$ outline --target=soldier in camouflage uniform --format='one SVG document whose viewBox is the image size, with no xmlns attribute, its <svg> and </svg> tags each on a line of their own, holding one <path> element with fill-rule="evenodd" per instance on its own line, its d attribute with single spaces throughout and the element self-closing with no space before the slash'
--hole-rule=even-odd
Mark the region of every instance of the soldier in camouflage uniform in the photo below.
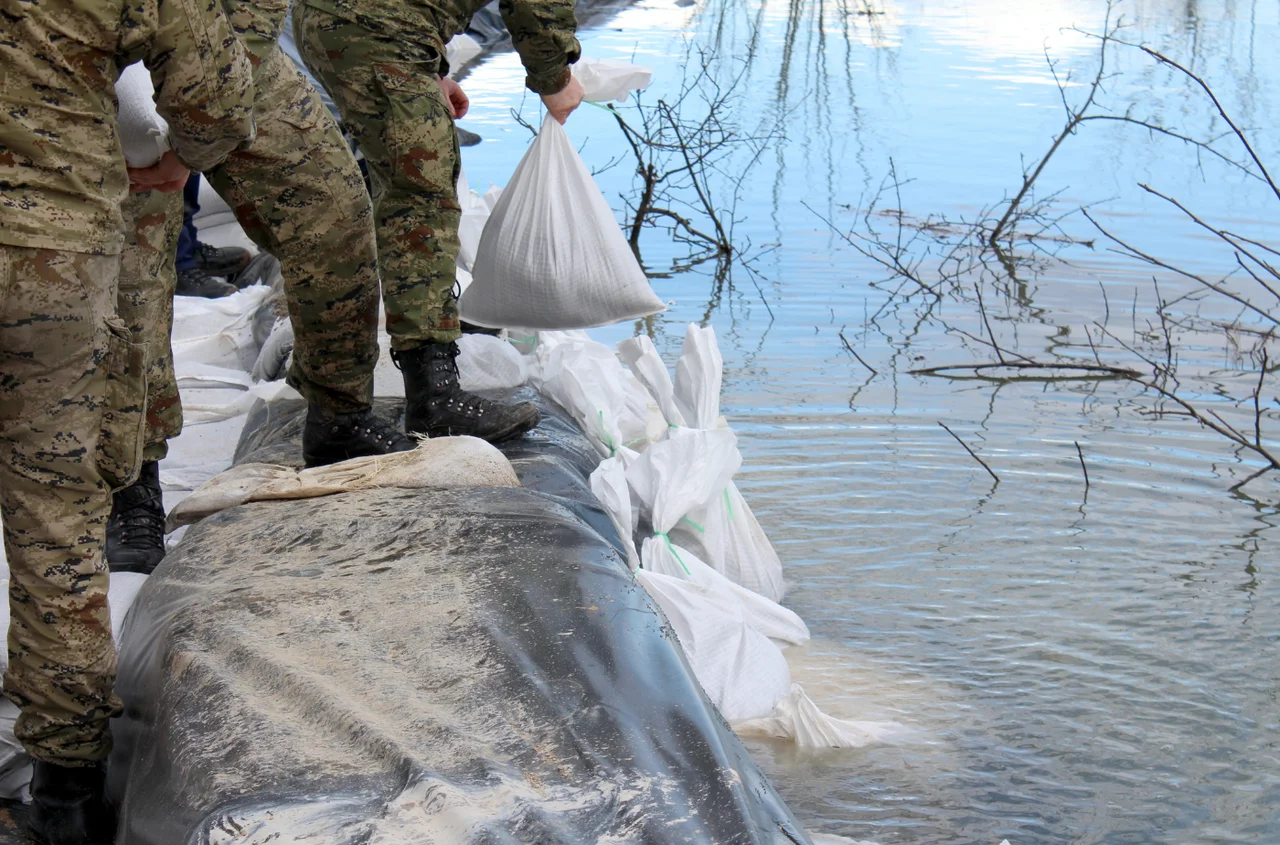
<svg viewBox="0 0 1280 845">
<path fill-rule="evenodd" d="M 496 441 L 523 433 L 537 424 L 538 413 L 531 404 L 502 405 L 460 390 L 455 362 L 460 325 L 454 290 L 460 208 L 455 190 L 461 162 L 453 119 L 466 109 L 466 99 L 458 85 L 446 77 L 445 42 L 465 29 L 485 0 L 302 0 L 306 4 L 294 10 L 295 38 L 306 64 L 327 89 L 365 157 L 372 183 L 379 266 L 393 356 L 403 372 L 407 397 L 406 431 L 431 435 L 468 434 Z M 568 68 L 580 55 L 572 0 L 502 0 L 501 12 L 527 72 L 526 83 L 561 121 L 580 103 L 582 90 Z"/>
<path fill-rule="evenodd" d="M 308 401 L 308 437 L 304 443 L 308 465 L 413 448 L 414 442 L 372 413 L 373 372 L 377 359 L 378 281 L 372 211 L 362 174 L 337 124 L 315 90 L 276 43 L 288 8 L 250 0 L 224 0 L 223 4 L 254 65 L 256 140 L 204 175 L 233 210 L 249 237 L 280 260 L 289 314 L 295 326 L 295 346 L 288 380 Z M 151 398 L 147 407 L 144 461 L 137 483 L 116 493 L 107 532 L 107 554 L 113 570 L 150 572 L 164 555 L 164 515 L 158 463 L 167 453 L 167 441 L 181 433 L 182 415 L 170 344 L 176 276 L 173 267 L 182 212 L 181 195 L 149 191 L 134 194 L 123 207 L 131 234 L 122 262 L 119 309 L 135 338 L 151 346 Z"/>
<path fill-rule="evenodd" d="M 203 0 L 0 0 L 5 35 L 0 40 L 0 372 L 0 502 L 9 572 L 10 622 L 4 692 L 21 710 L 13 732 L 35 761 L 29 817 L 33 838 L 44 845 L 106 845 L 114 836 L 114 816 L 103 795 L 109 719 L 121 709 L 112 691 L 116 664 L 107 603 L 107 568 L 102 555 L 103 530 L 111 503 L 110 484 L 127 482 L 136 470 L 141 426 L 102 431 L 107 393 L 141 377 L 142 358 L 114 313 L 123 226 L 119 210 L 128 179 L 115 131 L 113 84 L 124 64 L 146 60 L 178 154 L 188 165 L 208 169 L 253 135 L 251 67 L 217 6 Z"/>
<path fill-rule="evenodd" d="M 459 210 L 455 189 L 460 165 L 451 101 L 442 94 L 442 84 L 462 96 L 454 82 L 435 78 L 443 68 L 444 40 L 463 30 L 482 2 L 465 0 L 451 7 L 410 6 L 402 0 L 344 0 L 296 10 L 306 60 L 333 93 L 370 166 L 377 212 L 372 215 L 358 168 L 319 97 L 276 44 L 285 10 L 253 0 L 228 0 L 224 3 L 256 66 L 258 140 L 206 176 L 236 213 L 251 238 L 280 259 L 296 342 L 289 380 L 309 401 L 303 453 L 308 465 L 409 448 L 412 444 L 371 413 L 378 296 L 372 220 L 377 217 L 377 252 L 392 349 L 404 371 L 407 401 L 406 430 L 429 435 L 468 434 L 498 442 L 534 427 L 539 415 L 529 402 L 508 407 L 461 391 L 454 364 L 460 327 L 454 290 Z M 150 572 L 163 556 L 164 515 L 158 470 L 168 440 L 181 430 L 181 412 L 168 342 L 172 318 L 172 258 L 180 210 L 177 200 L 155 194 L 140 194 L 125 207 L 136 231 L 126 255 L 119 309 L 137 338 L 149 340 L 154 350 L 145 462 L 138 484 L 117 493 L 108 529 L 108 556 L 114 569 Z M 502 10 L 529 73 L 527 83 L 565 118 L 582 96 L 567 67 L 578 55 L 572 0 L 516 0 Z"/>
</svg>

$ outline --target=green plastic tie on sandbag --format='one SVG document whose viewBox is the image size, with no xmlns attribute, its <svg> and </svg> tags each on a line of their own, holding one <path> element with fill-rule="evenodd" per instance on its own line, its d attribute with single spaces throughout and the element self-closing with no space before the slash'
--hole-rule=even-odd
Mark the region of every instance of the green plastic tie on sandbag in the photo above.
<svg viewBox="0 0 1280 845">
<path fill-rule="evenodd" d="M 734 522 L 735 518 L 732 503 L 728 492 L 728 488 L 726 487 L 723 492 L 729 520 Z"/>
<path fill-rule="evenodd" d="M 616 448 L 606 429 L 603 410 L 598 410 L 599 415 L 601 432 L 605 444 L 609 449 L 610 458 L 616 456 Z"/>
<path fill-rule="evenodd" d="M 685 516 L 686 517 L 682 517 L 680 521 L 686 522 L 698 531 L 704 533 L 705 533 L 705 529 L 702 526 Z"/>
<path fill-rule="evenodd" d="M 675 548 L 666 532 L 654 532 L 654 536 L 660 538 L 665 541 L 669 550 L 676 559 L 687 574 L 691 575 L 691 572 Z"/>
</svg>

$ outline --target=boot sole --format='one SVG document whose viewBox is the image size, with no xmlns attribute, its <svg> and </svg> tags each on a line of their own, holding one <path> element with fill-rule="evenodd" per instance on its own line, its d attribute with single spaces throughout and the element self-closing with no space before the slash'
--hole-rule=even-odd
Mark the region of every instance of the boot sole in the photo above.
<svg viewBox="0 0 1280 845">
<path fill-rule="evenodd" d="M 495 433 L 482 437 L 474 434 L 462 433 L 455 435 L 450 428 L 431 428 L 429 425 L 424 433 L 430 438 L 453 436 L 474 436 L 493 444 L 501 443 L 522 435 L 535 428 L 540 421 L 540 414 L 535 413 L 532 417 L 515 423 Z"/>
</svg>

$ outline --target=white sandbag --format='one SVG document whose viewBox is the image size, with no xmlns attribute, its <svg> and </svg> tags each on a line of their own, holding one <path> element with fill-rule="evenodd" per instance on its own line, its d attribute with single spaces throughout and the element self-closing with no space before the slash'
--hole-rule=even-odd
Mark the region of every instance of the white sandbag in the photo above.
<svg viewBox="0 0 1280 845">
<path fill-rule="evenodd" d="M 695 675 L 710 699 L 727 720 L 752 719 L 767 715 L 787 692 L 791 684 L 789 669 L 780 649 L 766 637 L 748 625 L 739 604 L 720 605 L 715 594 L 691 582 L 640 569 L 635 577 L 663 611 L 671 625 Z"/>
<path fill-rule="evenodd" d="M 670 374 L 650 338 L 645 334 L 619 342 L 616 347 L 619 356 L 655 400 L 662 412 L 667 423 L 672 426 L 686 426 L 686 421 L 674 402 L 674 386 Z"/>
<path fill-rule="evenodd" d="M 608 347 L 588 339 L 582 340 L 568 333 L 540 333 L 530 378 L 536 388 L 567 410 L 603 458 L 612 456 L 623 446 L 639 451 L 664 435 L 666 423 L 655 401 Z"/>
<path fill-rule="evenodd" d="M 762 596 L 734 583 L 699 559 L 692 552 L 673 543 L 666 537 L 653 537 L 644 539 L 641 554 L 642 565 L 645 570 L 692 582 L 713 595 L 718 606 L 724 607 L 734 603 L 741 604 L 744 618 L 751 627 L 772 640 L 789 645 L 800 645 L 811 639 L 806 625 L 794 612 Z"/>
<path fill-rule="evenodd" d="M 507 458 L 492 445 L 478 438 L 463 436 L 423 439 L 415 449 L 386 455 L 350 459 L 330 465 L 300 470 L 274 465 L 251 463 L 235 466 L 213 478 L 192 493 L 170 512 L 166 522 L 166 530 L 171 531 L 228 508 L 251 501 L 310 498 L 373 488 L 454 489 L 481 487 L 519 487 L 519 481 Z"/>
<path fill-rule="evenodd" d="M 674 385 L 674 400 L 688 427 L 706 429 L 724 427 L 724 422 L 720 415 L 720 396 L 722 384 L 723 363 L 713 328 L 703 328 L 691 323 L 687 329 L 680 359 L 677 363 Z"/>
<path fill-rule="evenodd" d="M 517 167 L 484 228 L 472 272 L 475 281 L 460 300 L 460 310 L 475 324 L 497 328 L 567 329 L 600 326 L 653 314 L 664 310 L 622 234 L 614 214 L 560 124 L 548 114 L 539 133 Z"/>
<path fill-rule="evenodd" d="M 154 88 L 150 73 L 140 61 L 125 68 L 116 83 L 117 117 L 119 136 L 126 163 L 131 167 L 138 168 L 149 167 L 157 163 L 164 153 L 170 149 L 168 123 L 157 113 L 154 101 Z"/>
<path fill-rule="evenodd" d="M 887 740 L 902 731 L 902 726 L 891 722 L 870 722 L 843 720 L 823 714 L 798 684 L 794 684 L 788 693 L 768 716 L 735 722 L 731 725 L 739 735 L 760 735 L 793 740 L 797 747 L 804 749 L 839 748 L 857 748 Z"/>
<path fill-rule="evenodd" d="M 460 171 L 457 187 L 457 192 L 461 213 L 458 228 L 459 250 L 457 258 L 457 265 L 469 273 L 473 267 L 485 225 L 491 213 L 491 207 L 480 195 L 470 189 L 465 171 Z"/>
<path fill-rule="evenodd" d="M 616 60 L 595 58 L 582 58 L 572 66 L 572 75 L 583 85 L 585 101 L 604 102 L 612 100 L 625 103 L 632 90 L 644 90 L 650 85 L 653 69 Z"/>
<path fill-rule="evenodd" d="M 285 377 L 287 370 L 286 365 L 293 351 L 295 339 L 291 321 L 286 318 L 278 318 L 269 335 L 262 345 L 257 358 L 251 370 L 251 378 L 256 381 L 272 381 Z"/>
<path fill-rule="evenodd" d="M 446 52 L 446 60 L 449 66 L 449 77 L 455 76 L 457 71 L 482 52 L 482 47 L 476 39 L 469 35 L 463 33 L 454 36 L 445 46 Z"/>
<path fill-rule="evenodd" d="M 714 431 L 682 429 L 673 431 L 668 438 L 652 445 L 631 464 L 627 471 L 628 481 L 637 498 L 642 504 L 655 532 L 666 534 L 696 504 L 710 498 L 723 488 L 742 465 L 736 435 L 727 430 Z"/>
<path fill-rule="evenodd" d="M 175 370 L 180 378 L 190 366 L 212 365 L 245 371 L 251 370 L 258 356 L 258 347 L 253 338 L 252 324 L 255 315 L 272 290 L 267 285 L 252 285 L 225 297 L 214 299 L 181 296 L 175 298 L 172 343 Z"/>
<path fill-rule="evenodd" d="M 605 508 L 625 549 L 629 569 L 634 572 L 640 567 L 640 558 L 635 547 L 634 534 L 637 527 L 638 514 L 632 509 L 629 486 L 626 477 L 626 464 L 636 454 L 624 449 L 619 456 L 603 460 L 590 476 L 589 482 L 592 492 Z"/>
<path fill-rule="evenodd" d="M 511 344 L 500 338 L 489 335 L 475 334 L 464 334 L 458 339 L 459 355 L 456 361 L 458 367 L 460 386 L 466 391 L 478 391 L 514 388 L 524 384 L 528 377 L 528 363 Z"/>
<path fill-rule="evenodd" d="M 775 601 L 781 601 L 785 594 L 785 583 L 780 559 L 748 504 L 735 485 L 730 483 L 714 495 L 692 506 L 686 514 L 687 519 L 672 529 L 673 540 L 693 550 L 712 567 L 736 583 Z M 722 384 L 723 362 L 713 329 L 690 324 L 687 329 L 681 356 L 677 364 L 673 394 L 674 404 L 690 426 L 701 429 L 725 427 L 719 404 Z M 647 358 L 649 368 L 655 367 L 651 358 Z M 659 383 L 658 390 L 666 389 Z"/>
<path fill-rule="evenodd" d="M 735 484 L 731 482 L 721 492 L 702 505 L 691 510 L 671 531 L 673 540 L 690 548 L 711 566 L 737 584 L 774 601 L 781 601 L 786 591 L 781 561 L 750 507 Z"/>
</svg>

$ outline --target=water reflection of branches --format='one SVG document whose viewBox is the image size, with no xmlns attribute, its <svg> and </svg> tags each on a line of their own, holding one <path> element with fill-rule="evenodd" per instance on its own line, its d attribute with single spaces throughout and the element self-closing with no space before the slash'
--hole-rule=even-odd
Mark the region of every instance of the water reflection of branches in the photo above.
<svg viewBox="0 0 1280 845">
<path fill-rule="evenodd" d="M 769 250 L 755 250 L 748 239 L 735 237 L 736 212 L 747 178 L 776 136 L 781 119 L 747 132 L 733 118 L 741 96 L 739 88 L 748 67 L 741 63 L 726 83 L 721 81 L 714 53 L 690 50 L 686 57 L 685 74 L 676 97 L 651 104 L 637 93 L 630 121 L 615 109 L 613 114 L 632 151 L 636 168 L 637 197 L 626 197 L 628 241 L 639 259 L 643 232 L 649 229 L 664 229 L 673 240 L 690 248 L 690 254 L 675 261 L 669 272 L 678 273 L 714 261 L 714 301 L 725 284 L 732 284 L 732 270 L 735 265 L 747 273 L 771 316 L 772 312 L 764 293 L 756 263 Z"/>
<path fill-rule="evenodd" d="M 1154 278 L 1156 308 L 1140 329 L 1136 290 L 1130 340 L 1110 329 L 1111 305 L 1103 285 L 1103 319 L 1083 326 L 1093 363 L 1081 363 L 1065 340 L 1070 327 L 1058 325 L 1049 361 L 1017 352 L 1017 326 L 1040 319 L 1022 275 L 1055 258 L 1071 243 L 1094 245 L 1068 236 L 1061 224 L 1073 211 L 1058 214 L 1054 197 L 1036 198 L 1035 189 L 1054 153 L 1090 121 L 1113 121 L 1179 142 L 1195 151 L 1198 168 L 1208 157 L 1267 186 L 1278 201 L 1280 192 L 1262 157 L 1203 77 L 1152 48 L 1122 41 L 1111 3 L 1099 43 L 1097 72 L 1078 106 L 1068 102 L 1069 74 L 1060 78 L 1055 62 L 1049 60 L 1067 118 L 1044 155 L 1024 169 L 1021 184 L 1011 196 L 981 211 L 974 221 L 911 217 L 903 209 L 901 180 L 891 160 L 888 175 L 875 196 L 858 204 L 856 222 L 847 229 L 810 207 L 841 240 L 888 271 L 888 298 L 871 320 L 920 296 L 929 322 L 986 348 L 995 361 L 937 366 L 909 370 L 917 375 L 981 378 L 998 381 L 1120 378 L 1142 387 L 1151 402 L 1147 416 L 1188 418 L 1264 464 L 1232 489 L 1237 490 L 1260 475 L 1280 468 L 1280 445 L 1268 437 L 1269 422 L 1280 418 L 1280 397 L 1272 397 L 1267 380 L 1278 371 L 1272 351 L 1280 326 L 1280 248 L 1207 221 L 1178 199 L 1144 183 L 1139 188 L 1177 209 L 1187 220 L 1228 249 L 1231 266 L 1218 278 L 1181 266 L 1177 260 L 1162 258 L 1108 229 L 1089 208 L 1078 209 L 1117 253 L 1197 283 L 1203 290 L 1166 300 Z M 1211 111 L 1230 131 L 1201 138 L 1134 116 L 1141 102 L 1118 113 L 1101 103 L 1108 79 L 1108 53 L 1117 49 L 1135 49 L 1161 66 L 1184 75 L 1209 100 Z M 1221 331 L 1256 371 L 1250 386 L 1221 387 L 1216 399 L 1201 398 L 1180 383 L 1176 333 Z M 994 327 L 984 288 L 1003 294 L 1012 311 L 1004 317 L 1003 341 Z M 944 303 L 961 302 L 978 326 L 970 332 L 941 316 Z M 1228 322 L 1202 312 L 1228 303 L 1240 310 Z M 1108 364 L 1103 355 L 1127 360 Z M 883 209 L 887 197 L 896 207 Z"/>
</svg>

